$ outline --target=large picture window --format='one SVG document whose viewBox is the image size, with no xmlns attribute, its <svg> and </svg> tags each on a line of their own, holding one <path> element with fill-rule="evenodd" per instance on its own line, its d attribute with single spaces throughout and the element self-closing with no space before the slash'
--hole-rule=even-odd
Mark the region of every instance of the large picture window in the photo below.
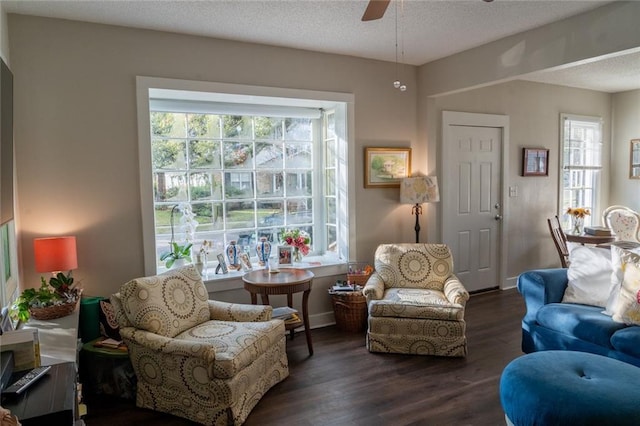
<svg viewBox="0 0 640 426">
<path fill-rule="evenodd" d="M 217 254 L 222 253 L 230 242 L 235 241 L 238 248 L 256 262 L 255 244 L 263 237 L 277 245 L 284 230 L 299 229 L 311 237 L 311 255 L 346 260 L 348 256 L 347 237 L 347 187 L 346 183 L 345 138 L 339 134 L 346 129 L 345 105 L 338 102 L 253 97 L 247 103 L 247 97 L 203 92 L 158 90 L 150 89 L 148 95 L 148 129 L 140 129 L 148 143 L 150 174 L 141 173 L 141 185 L 152 186 L 152 219 L 153 246 L 153 264 L 156 272 L 164 269 L 163 255 L 170 250 L 170 243 L 193 244 L 192 253 L 197 253 L 204 243 L 210 252 L 208 268 L 217 265 Z M 143 213 L 143 221 L 149 221 L 149 215 Z"/>
<path fill-rule="evenodd" d="M 560 167 L 560 209 L 559 216 L 565 229 L 570 227 L 570 221 L 566 212 L 568 208 L 585 207 L 593 213 L 585 218 L 585 225 L 600 224 L 594 216 L 599 210 L 601 183 L 602 157 L 602 120 L 598 117 L 590 117 L 561 114 L 562 132 L 561 138 L 562 152 Z"/>
</svg>

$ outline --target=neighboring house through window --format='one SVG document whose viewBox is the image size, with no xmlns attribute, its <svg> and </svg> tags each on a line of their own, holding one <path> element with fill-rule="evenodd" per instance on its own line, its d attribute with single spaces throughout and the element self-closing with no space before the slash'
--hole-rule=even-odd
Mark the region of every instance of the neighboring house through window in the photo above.
<svg viewBox="0 0 640 426">
<path fill-rule="evenodd" d="M 198 251 L 204 241 L 211 243 L 210 270 L 217 262 L 216 256 L 232 241 L 255 261 L 255 245 L 262 236 L 273 243 L 273 255 L 281 233 L 289 229 L 301 229 L 311 236 L 312 255 L 335 261 L 345 261 L 349 258 L 348 203 L 347 119 L 350 95 L 262 88 L 212 83 L 188 82 L 189 89 L 174 89 L 185 82 L 139 77 L 138 84 L 141 180 L 146 269 L 150 274 L 163 269 L 162 254 L 169 251 L 171 239 L 180 244 L 193 243 L 192 253 Z"/>
<path fill-rule="evenodd" d="M 591 215 L 585 218 L 585 225 L 599 225 L 598 216 L 594 217 L 600 209 L 602 161 L 602 119 L 598 117 L 592 117 L 561 114 L 561 147 L 559 204 L 560 208 L 559 217 L 565 229 L 570 229 L 570 218 L 565 214 L 568 208 L 585 207 L 591 211 Z"/>
</svg>

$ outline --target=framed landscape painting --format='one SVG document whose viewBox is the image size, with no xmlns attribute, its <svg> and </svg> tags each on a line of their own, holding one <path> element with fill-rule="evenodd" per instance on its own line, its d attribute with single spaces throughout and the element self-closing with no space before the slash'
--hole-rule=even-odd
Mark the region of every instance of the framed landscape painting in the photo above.
<svg viewBox="0 0 640 426">
<path fill-rule="evenodd" d="M 411 175 L 411 148 L 379 148 L 365 147 L 365 175 L 364 188 L 381 187 L 400 187 L 400 180 Z"/>
</svg>

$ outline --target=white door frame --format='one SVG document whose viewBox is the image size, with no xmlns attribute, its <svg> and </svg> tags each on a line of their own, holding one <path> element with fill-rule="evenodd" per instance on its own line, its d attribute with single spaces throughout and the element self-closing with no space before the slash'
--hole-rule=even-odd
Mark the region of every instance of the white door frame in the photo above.
<svg viewBox="0 0 640 426">
<path fill-rule="evenodd" d="M 499 228 L 498 267 L 498 276 L 499 288 L 504 290 L 508 285 L 506 280 L 507 268 L 507 259 L 504 254 L 508 253 L 505 221 L 509 216 L 507 197 L 508 189 L 509 163 L 509 116 L 503 115 L 472 113 L 448 111 L 442 111 L 442 125 L 441 129 L 442 151 L 440 170 L 452 163 L 452 155 L 450 147 L 447 143 L 448 130 L 451 125 L 458 125 L 480 127 L 494 127 L 502 129 L 501 175 L 501 209 L 502 219 L 499 223 Z M 444 241 L 444 231 L 449 217 L 441 211 L 443 203 L 439 203 L 439 211 L 441 235 L 440 241 Z M 441 188 L 440 197 L 446 197 L 448 193 L 448 183 L 441 176 L 439 184 Z"/>
</svg>

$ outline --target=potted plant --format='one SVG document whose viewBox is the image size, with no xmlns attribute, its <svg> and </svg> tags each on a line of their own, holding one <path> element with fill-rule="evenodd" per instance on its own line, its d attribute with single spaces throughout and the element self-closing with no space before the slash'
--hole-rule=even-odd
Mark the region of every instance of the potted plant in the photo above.
<svg viewBox="0 0 640 426">
<path fill-rule="evenodd" d="M 74 287 L 74 280 L 70 272 L 66 275 L 61 272 L 50 278 L 48 284 L 44 277 L 41 277 L 41 285 L 38 289 L 34 288 L 25 289 L 12 305 L 10 311 L 10 316 L 23 322 L 28 321 L 31 316 L 37 319 L 50 319 L 59 318 L 68 315 L 74 310 L 81 293 L 80 289 Z"/>
<path fill-rule="evenodd" d="M 184 245 L 181 245 L 175 242 L 170 243 L 171 249 L 170 251 L 163 254 L 160 259 L 162 261 L 166 261 L 165 264 L 166 268 L 169 269 L 178 261 L 178 264 L 186 262 L 191 262 L 191 253 L 192 243 L 188 243 Z"/>
<path fill-rule="evenodd" d="M 182 266 L 184 263 L 192 261 L 191 254 L 193 235 L 198 224 L 189 204 L 181 204 L 179 205 L 174 205 L 171 210 L 170 220 L 171 230 L 171 239 L 169 244 L 170 250 L 161 255 L 160 260 L 165 262 L 166 269 L 170 269 L 173 265 Z M 180 211 L 182 214 L 180 221 L 187 241 L 182 245 L 175 242 L 174 223 L 174 216 L 176 211 Z"/>
</svg>

